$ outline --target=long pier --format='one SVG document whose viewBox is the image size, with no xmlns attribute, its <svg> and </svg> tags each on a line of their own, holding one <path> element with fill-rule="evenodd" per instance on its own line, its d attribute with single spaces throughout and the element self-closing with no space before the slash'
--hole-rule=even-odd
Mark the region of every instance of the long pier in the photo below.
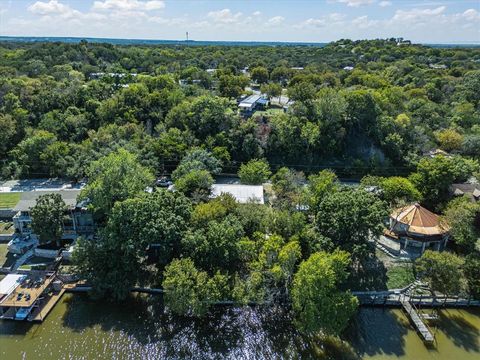
<svg viewBox="0 0 480 360">
<path fill-rule="evenodd" d="M 401 303 L 403 308 L 409 316 L 412 322 L 419 333 L 423 339 L 427 343 L 434 343 L 434 335 L 430 331 L 428 327 L 424 322 L 410 302 L 402 299 Z"/>
</svg>

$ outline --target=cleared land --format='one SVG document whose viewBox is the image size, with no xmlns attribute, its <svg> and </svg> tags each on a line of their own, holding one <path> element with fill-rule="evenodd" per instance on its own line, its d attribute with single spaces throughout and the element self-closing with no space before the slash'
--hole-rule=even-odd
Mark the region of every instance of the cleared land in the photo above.
<svg viewBox="0 0 480 360">
<path fill-rule="evenodd" d="M 10 192 L 6 193 L 0 193 L 0 209 L 10 209 L 15 207 L 15 206 L 18 202 L 20 200 L 21 194 L 20 192 Z"/>
</svg>

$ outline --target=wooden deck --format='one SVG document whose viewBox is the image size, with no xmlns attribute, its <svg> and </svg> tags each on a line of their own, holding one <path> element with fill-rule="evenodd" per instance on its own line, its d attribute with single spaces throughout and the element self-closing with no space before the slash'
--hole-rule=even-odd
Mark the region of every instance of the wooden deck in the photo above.
<svg viewBox="0 0 480 360">
<path fill-rule="evenodd" d="M 47 295 L 46 298 L 42 300 L 42 304 L 37 308 L 32 311 L 28 317 L 28 321 L 32 321 L 39 322 L 43 321 L 45 318 L 61 298 L 64 293 L 65 293 L 66 289 L 64 286 L 60 291 Z"/>
<path fill-rule="evenodd" d="M 6 299 L 2 301 L 1 306 L 4 307 L 31 307 L 42 294 L 49 286 L 52 282 L 56 276 L 49 274 L 45 273 L 43 282 L 36 286 L 30 286 L 30 287 L 26 285 L 27 281 L 25 281 L 12 292 Z M 29 300 L 25 300 L 27 295 L 29 295 Z M 18 294 L 22 294 L 21 298 Z"/>
<path fill-rule="evenodd" d="M 434 337 L 427 326 L 417 312 L 410 302 L 405 300 L 401 300 L 402 306 L 410 318 L 415 327 L 422 337 L 425 342 L 430 343 L 434 343 Z"/>
</svg>

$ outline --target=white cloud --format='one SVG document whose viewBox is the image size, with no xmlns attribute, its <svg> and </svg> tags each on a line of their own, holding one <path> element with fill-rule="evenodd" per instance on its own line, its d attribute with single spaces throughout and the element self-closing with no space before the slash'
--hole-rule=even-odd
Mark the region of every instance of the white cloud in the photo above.
<svg viewBox="0 0 480 360">
<path fill-rule="evenodd" d="M 277 16 L 270 18 L 267 22 L 268 25 L 278 25 L 284 22 L 285 18 L 282 16 Z"/>
<path fill-rule="evenodd" d="M 467 9 L 462 15 L 466 20 L 471 21 L 480 21 L 480 14 L 477 10 L 470 8 L 472 9 Z"/>
<path fill-rule="evenodd" d="M 130 11 L 136 11 L 140 10 L 149 11 L 162 9 L 165 7 L 165 3 L 163 1 L 153 0 L 148 1 L 132 0 L 106 0 L 102 1 L 94 1 L 92 9 L 95 10 L 107 10 Z"/>
<path fill-rule="evenodd" d="M 255 13 L 254 11 L 252 15 L 255 16 L 260 16 L 261 14 L 261 12 L 259 11 L 255 11 Z"/>
<path fill-rule="evenodd" d="M 47 2 L 38 1 L 28 7 L 28 11 L 29 11 L 35 14 L 41 15 L 64 14 L 73 10 L 67 5 L 65 5 L 56 0 L 51 0 Z"/>
<path fill-rule="evenodd" d="M 352 23 L 356 28 L 361 29 L 366 29 L 371 27 L 375 27 L 376 25 L 380 23 L 380 21 L 376 20 L 371 20 L 365 15 L 366 16 L 361 16 L 356 18 L 352 20 Z"/>
<path fill-rule="evenodd" d="M 357 7 L 365 5 L 369 5 L 373 3 L 374 3 L 375 0 L 336 0 L 336 2 L 341 3 L 343 3 L 350 7 Z"/>
<path fill-rule="evenodd" d="M 387 7 L 392 5 L 392 2 L 390 1 L 381 1 L 379 4 L 380 7 Z"/>
<path fill-rule="evenodd" d="M 221 9 L 223 10 L 213 11 L 209 12 L 206 16 L 216 23 L 230 24 L 239 22 L 242 15 L 242 13 L 240 12 L 233 14 L 230 9 Z"/>
<path fill-rule="evenodd" d="M 446 8 L 445 6 L 441 6 L 433 9 L 420 9 L 416 8 L 409 10 L 397 10 L 393 18 L 394 21 L 409 22 L 417 20 L 430 19 L 435 16 L 445 13 Z"/>
<path fill-rule="evenodd" d="M 319 28 L 324 27 L 328 25 L 331 26 L 335 26 L 342 25 L 347 16 L 345 14 L 337 13 L 333 13 L 317 18 L 310 18 L 306 20 L 301 23 L 293 26 L 298 29 L 307 28 Z"/>
</svg>

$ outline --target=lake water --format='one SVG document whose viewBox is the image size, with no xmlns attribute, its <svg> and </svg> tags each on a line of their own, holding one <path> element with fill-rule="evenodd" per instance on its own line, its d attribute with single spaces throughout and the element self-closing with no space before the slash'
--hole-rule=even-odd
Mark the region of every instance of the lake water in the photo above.
<svg viewBox="0 0 480 360">
<path fill-rule="evenodd" d="M 344 335 L 345 343 L 326 343 L 302 337 L 293 327 L 289 318 L 281 310 L 218 308 L 208 319 L 196 320 L 173 317 L 165 314 L 159 298 L 133 298 L 120 305 L 115 305 L 91 301 L 84 295 L 65 295 L 42 324 L 35 324 L 0 320 L 0 359 L 135 359 L 191 358 L 200 359 L 284 359 L 412 359 L 461 360 L 480 359 L 480 310 L 441 310 L 436 332 L 437 345 L 429 349 L 422 342 L 400 310 L 372 308 L 362 308 Z"/>
</svg>

